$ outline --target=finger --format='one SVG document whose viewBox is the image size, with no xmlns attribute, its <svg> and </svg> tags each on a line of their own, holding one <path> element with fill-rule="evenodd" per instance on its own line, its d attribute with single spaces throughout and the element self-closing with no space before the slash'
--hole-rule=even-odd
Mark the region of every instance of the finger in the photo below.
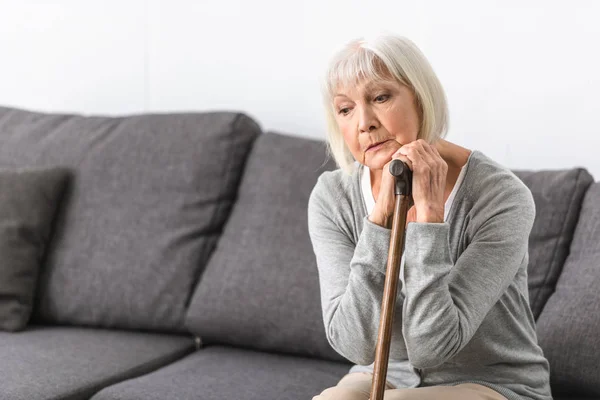
<svg viewBox="0 0 600 400">
<path fill-rule="evenodd" d="M 435 158 L 442 167 L 443 170 L 447 171 L 447 168 L 448 166 L 446 162 L 442 157 L 438 150 L 436 145 L 434 144 L 430 146 L 430 147 L 432 151 L 435 156 Z"/>
<path fill-rule="evenodd" d="M 421 156 L 423 160 L 427 162 L 428 165 L 433 165 L 436 161 L 437 158 L 432 149 L 432 146 L 423 139 L 420 139 L 415 142 L 415 147 L 417 151 Z"/>
<path fill-rule="evenodd" d="M 427 164 L 430 170 L 436 170 L 445 172 L 447 169 L 447 165 L 445 161 L 441 156 L 434 145 L 430 144 L 423 140 L 419 138 L 415 146 L 422 158 Z"/>
<path fill-rule="evenodd" d="M 416 141 L 402 147 L 397 151 L 406 156 L 411 161 L 413 166 L 414 166 L 413 171 L 416 169 L 420 170 L 424 167 L 428 167 L 429 163 L 427 159 L 428 158 L 424 158 L 423 151 L 419 147 L 419 145 Z"/>
<path fill-rule="evenodd" d="M 398 159 L 404 162 L 408 165 L 409 169 L 413 170 L 413 164 L 411 160 L 407 157 L 399 152 L 399 150 L 392 155 L 392 159 Z"/>
</svg>

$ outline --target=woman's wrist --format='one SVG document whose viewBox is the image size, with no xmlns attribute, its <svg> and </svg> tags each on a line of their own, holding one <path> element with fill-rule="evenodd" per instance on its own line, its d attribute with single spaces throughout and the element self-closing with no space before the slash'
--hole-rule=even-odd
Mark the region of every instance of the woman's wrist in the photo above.
<svg viewBox="0 0 600 400">
<path fill-rule="evenodd" d="M 444 223 L 444 209 L 442 208 L 426 207 L 426 210 L 421 211 L 417 211 L 417 218 L 416 222 L 423 223 Z"/>
<path fill-rule="evenodd" d="M 392 221 L 392 217 L 390 216 L 385 216 L 376 210 L 375 210 L 369 215 L 368 219 L 372 222 L 382 227 L 389 229 L 391 229 Z"/>
<path fill-rule="evenodd" d="M 413 222 L 422 223 L 444 223 L 444 216 L 443 211 L 436 211 L 430 210 L 427 212 L 416 213 L 417 217 Z M 368 218 L 371 222 L 388 229 L 391 229 L 393 222 L 393 215 L 387 216 L 376 209 L 371 213 Z"/>
</svg>

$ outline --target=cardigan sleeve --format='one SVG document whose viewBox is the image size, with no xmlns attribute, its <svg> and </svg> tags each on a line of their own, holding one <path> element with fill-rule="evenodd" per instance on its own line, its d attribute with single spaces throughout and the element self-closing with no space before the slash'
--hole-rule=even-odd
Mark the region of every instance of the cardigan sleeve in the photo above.
<svg viewBox="0 0 600 400">
<path fill-rule="evenodd" d="M 407 228 L 405 254 L 405 280 L 406 300 L 404 304 L 403 333 L 406 343 L 409 360 L 416 368 L 430 368 L 440 365 L 454 356 L 466 346 L 490 310 L 507 289 L 517 272 L 528 259 L 528 240 L 535 215 L 535 206 L 531 192 L 520 187 L 497 195 L 492 206 L 485 208 L 485 215 L 479 215 L 480 224 L 474 233 L 470 242 L 455 262 L 451 258 L 448 223 L 409 223 Z"/>
<path fill-rule="evenodd" d="M 308 207 L 308 219 L 309 233 L 316 259 L 319 278 L 322 310 L 327 339 L 335 351 L 356 364 L 367 365 L 374 362 L 383 294 L 391 230 L 377 225 L 364 216 L 363 229 L 355 245 L 339 216 L 339 208 L 333 195 L 328 192 L 326 187 L 320 179 L 311 194 Z M 398 289 L 393 331 L 401 335 L 402 325 L 402 306 L 404 298 Z M 406 348 L 391 346 L 390 358 L 407 359 Z"/>
</svg>

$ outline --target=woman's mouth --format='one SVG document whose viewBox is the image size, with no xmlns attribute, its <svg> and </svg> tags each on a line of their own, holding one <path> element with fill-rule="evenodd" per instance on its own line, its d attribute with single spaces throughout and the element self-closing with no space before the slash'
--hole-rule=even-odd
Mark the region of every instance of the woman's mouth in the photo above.
<svg viewBox="0 0 600 400">
<path fill-rule="evenodd" d="M 387 143 L 391 140 L 387 140 L 385 141 L 380 143 L 372 147 L 368 148 L 367 152 L 368 151 L 376 151 L 381 148 Z"/>
</svg>

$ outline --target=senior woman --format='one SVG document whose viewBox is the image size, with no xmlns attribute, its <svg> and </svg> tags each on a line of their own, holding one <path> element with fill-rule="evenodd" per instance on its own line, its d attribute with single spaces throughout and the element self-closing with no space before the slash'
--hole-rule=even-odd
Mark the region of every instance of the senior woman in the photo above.
<svg viewBox="0 0 600 400">
<path fill-rule="evenodd" d="M 388 400 L 415 399 L 475 400 L 480 399 L 550 399 L 549 364 L 537 342 L 534 319 L 529 305 L 527 281 L 528 240 L 536 211 L 531 192 L 513 173 L 478 150 L 471 150 L 443 139 L 449 119 L 443 88 L 424 55 L 409 39 L 389 34 L 349 43 L 331 61 L 323 91 L 329 125 L 327 145 L 339 168 L 322 173 L 311 193 L 308 205 L 309 234 L 317 261 L 325 331 L 331 347 L 355 364 L 337 384 L 314 396 L 313 400 L 367 400 L 370 392 L 383 293 L 394 201 L 394 179 L 388 168 L 393 158 L 406 162 L 413 173 L 413 204 L 408 213 L 405 238 L 384 398 Z"/>
</svg>

